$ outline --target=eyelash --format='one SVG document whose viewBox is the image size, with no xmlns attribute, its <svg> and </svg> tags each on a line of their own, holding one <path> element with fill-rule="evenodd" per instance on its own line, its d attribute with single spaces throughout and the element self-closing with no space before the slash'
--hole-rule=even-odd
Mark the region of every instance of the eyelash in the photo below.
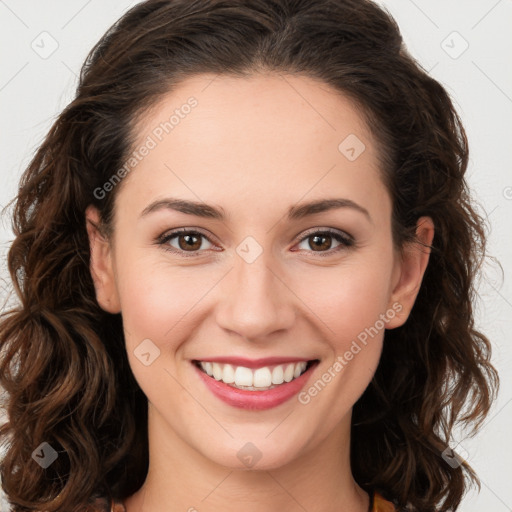
<svg viewBox="0 0 512 512">
<path fill-rule="evenodd" d="M 340 242 L 340 246 L 324 251 L 306 251 L 316 253 L 321 257 L 325 257 L 330 256 L 340 251 L 354 246 L 355 242 L 351 236 L 329 228 L 318 230 L 309 232 L 298 241 L 300 243 L 316 235 L 331 235 L 336 241 Z M 180 250 L 168 245 L 169 241 L 181 234 L 197 235 L 205 238 L 212 244 L 214 243 L 202 232 L 187 228 L 181 228 L 164 234 L 157 238 L 156 243 L 161 246 L 167 246 L 163 249 L 172 253 L 180 255 L 184 257 L 196 257 L 200 255 L 201 250 L 197 251 L 186 251 Z"/>
</svg>

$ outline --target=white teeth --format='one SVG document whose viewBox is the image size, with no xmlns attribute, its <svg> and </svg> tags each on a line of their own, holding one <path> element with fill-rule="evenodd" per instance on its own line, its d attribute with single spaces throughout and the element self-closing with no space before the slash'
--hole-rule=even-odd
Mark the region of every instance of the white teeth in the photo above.
<svg viewBox="0 0 512 512">
<path fill-rule="evenodd" d="M 304 370 L 307 364 L 306 362 L 300 362 L 295 366 L 294 373 L 294 378 L 298 378 L 300 375 Z"/>
<path fill-rule="evenodd" d="M 203 368 L 209 376 L 213 376 L 212 363 L 208 362 L 204 362 L 206 363 L 202 363 Z"/>
<path fill-rule="evenodd" d="M 240 367 L 236 367 L 235 374 L 235 384 L 238 386 L 253 386 L 253 375 L 252 371 L 248 368 L 239 366 Z"/>
<path fill-rule="evenodd" d="M 222 378 L 223 382 L 230 384 L 235 382 L 235 371 L 232 365 L 226 364 L 224 367 Z"/>
<path fill-rule="evenodd" d="M 221 380 L 223 375 L 223 370 L 221 366 L 217 363 L 213 363 L 212 366 L 213 373 L 213 377 L 217 380 Z"/>
<path fill-rule="evenodd" d="M 282 384 L 284 381 L 284 373 L 283 368 L 281 365 L 275 367 L 272 373 L 272 384 L 279 385 L 277 384 Z"/>
<path fill-rule="evenodd" d="M 215 363 L 208 362 L 200 362 L 201 368 L 210 376 L 227 384 L 245 389 L 258 390 L 269 389 L 277 385 L 292 381 L 294 378 L 298 378 L 304 371 L 307 365 L 306 361 L 295 363 L 291 363 L 284 365 L 278 365 L 272 368 L 267 367 L 263 367 L 253 370 L 249 368 L 241 366 L 234 366 L 230 364 Z"/>
<path fill-rule="evenodd" d="M 285 371 L 284 372 L 284 381 L 286 382 L 290 382 L 294 377 L 294 364 L 288 364 Z"/>
<path fill-rule="evenodd" d="M 273 382 L 272 376 L 269 367 L 264 367 L 258 369 L 254 371 L 253 379 L 253 383 L 249 385 L 252 385 L 258 388 L 269 387 Z"/>
</svg>

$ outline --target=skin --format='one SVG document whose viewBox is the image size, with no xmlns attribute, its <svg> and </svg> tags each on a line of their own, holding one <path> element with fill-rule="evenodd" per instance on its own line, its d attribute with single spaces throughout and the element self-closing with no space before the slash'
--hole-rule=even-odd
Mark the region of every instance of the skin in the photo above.
<svg viewBox="0 0 512 512">
<path fill-rule="evenodd" d="M 86 212 L 91 249 L 91 268 L 99 304 L 107 311 L 122 314 L 128 355 L 133 373 L 148 398 L 150 466 L 146 481 L 141 489 L 124 502 L 128 511 L 236 511 L 242 503 L 244 511 L 367 512 L 370 498 L 353 479 L 349 460 L 351 409 L 372 379 L 382 351 L 384 328 L 306 405 L 294 398 L 270 410 L 250 411 L 232 407 L 216 398 L 199 378 L 190 360 L 235 355 L 252 359 L 271 356 L 292 356 L 321 360 L 307 384 L 315 383 L 349 347 L 355 338 L 395 306 L 396 315 L 385 324 L 389 330 L 404 324 L 415 301 L 429 257 L 429 251 L 413 243 L 399 251 L 393 245 L 391 227 L 391 199 L 381 177 L 376 143 L 352 101 L 325 85 L 305 76 L 256 74 L 248 78 L 202 75 L 189 79 L 158 102 L 137 127 L 138 148 L 157 125 L 194 95 L 199 104 L 126 176 L 117 193 L 112 237 L 106 238 L 95 228 L 100 218 L 92 206 Z M 207 219 L 164 208 L 141 217 L 143 210 L 153 202 L 170 196 L 223 207 L 226 220 Z M 288 207 L 324 198 L 348 198 L 367 210 L 370 218 L 349 206 L 320 213 L 292 222 L 285 217 Z M 182 227 L 201 230 L 208 238 L 200 237 L 192 250 L 199 256 L 187 257 L 170 252 L 154 241 L 165 232 Z M 355 238 L 355 246 L 347 247 L 330 237 L 320 249 L 304 232 L 332 228 Z M 367 147 L 353 162 L 338 150 L 338 146 L 349 134 L 355 134 Z M 235 251 L 247 236 L 254 237 L 263 252 L 250 264 Z M 160 349 L 160 355 L 147 367 L 133 353 L 145 338 Z M 263 455 L 254 467 L 246 468 L 236 454 L 249 440 Z M 429 217 L 418 220 L 417 235 L 424 244 L 431 244 L 435 229 Z M 166 245 L 184 250 L 178 236 Z"/>
</svg>

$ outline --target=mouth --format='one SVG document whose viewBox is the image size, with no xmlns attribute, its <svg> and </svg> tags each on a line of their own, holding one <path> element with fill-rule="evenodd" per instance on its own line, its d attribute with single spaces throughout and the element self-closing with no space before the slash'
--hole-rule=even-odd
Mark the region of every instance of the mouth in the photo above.
<svg viewBox="0 0 512 512">
<path fill-rule="evenodd" d="M 241 409 L 260 411 L 273 408 L 290 400 L 293 396 L 297 395 L 306 384 L 320 360 L 266 359 L 267 365 L 262 367 L 263 360 L 252 361 L 235 358 L 223 358 L 222 360 L 208 361 L 193 360 L 192 363 L 198 377 L 212 394 L 226 404 Z M 241 366 L 242 361 L 246 366 Z"/>
<path fill-rule="evenodd" d="M 193 364 L 203 373 L 209 377 L 225 384 L 233 388 L 248 391 L 266 391 L 278 387 L 296 380 L 309 370 L 313 366 L 319 362 L 318 358 L 313 360 L 300 360 L 277 364 L 272 364 L 251 368 L 247 366 L 233 364 L 224 362 L 192 360 Z"/>
</svg>

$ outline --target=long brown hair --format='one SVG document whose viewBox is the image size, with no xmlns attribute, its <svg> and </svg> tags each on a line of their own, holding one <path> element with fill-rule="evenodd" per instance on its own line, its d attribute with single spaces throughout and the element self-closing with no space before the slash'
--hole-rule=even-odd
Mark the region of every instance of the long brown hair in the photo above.
<svg viewBox="0 0 512 512">
<path fill-rule="evenodd" d="M 97 193 L 131 153 L 139 117 L 184 79 L 203 72 L 243 77 L 258 71 L 291 73 L 313 77 L 352 99 L 358 105 L 382 150 L 382 177 L 393 198 L 393 240 L 399 248 L 413 238 L 417 218 L 430 215 L 436 227 L 430 260 L 414 308 L 404 326 L 386 332 L 381 360 L 373 380 L 354 407 L 351 444 L 352 470 L 356 481 L 368 491 L 376 489 L 402 507 L 423 512 L 456 510 L 469 483 L 479 481 L 467 462 L 454 468 L 441 458 L 456 424 L 478 429 L 498 390 L 499 378 L 490 362 L 491 348 L 488 339 L 475 329 L 472 302 L 475 297 L 474 281 L 485 254 L 485 226 L 469 195 L 465 174 L 468 161 L 467 141 L 463 126 L 445 89 L 419 66 L 404 48 L 398 26 L 386 11 L 366 0 L 151 0 L 135 6 L 111 27 L 91 51 L 83 65 L 75 99 L 60 114 L 23 175 L 13 214 L 14 239 L 8 255 L 8 267 L 20 304 L 2 314 L 0 328 L 0 384 L 7 392 L 5 405 L 9 420 L 0 430 L 7 451 L 0 467 L 3 487 L 15 510 L 79 511 L 96 496 L 110 495 L 123 499 L 140 489 L 148 469 L 147 400 L 131 373 L 125 351 L 121 315 L 108 314 L 99 307 L 89 269 L 90 254 L 84 214 L 88 204 L 99 209 L 104 227 L 109 228 L 118 187 L 106 195 Z M 46 441 L 57 453 L 57 459 L 45 470 L 33 461 L 32 452 Z"/>
</svg>

